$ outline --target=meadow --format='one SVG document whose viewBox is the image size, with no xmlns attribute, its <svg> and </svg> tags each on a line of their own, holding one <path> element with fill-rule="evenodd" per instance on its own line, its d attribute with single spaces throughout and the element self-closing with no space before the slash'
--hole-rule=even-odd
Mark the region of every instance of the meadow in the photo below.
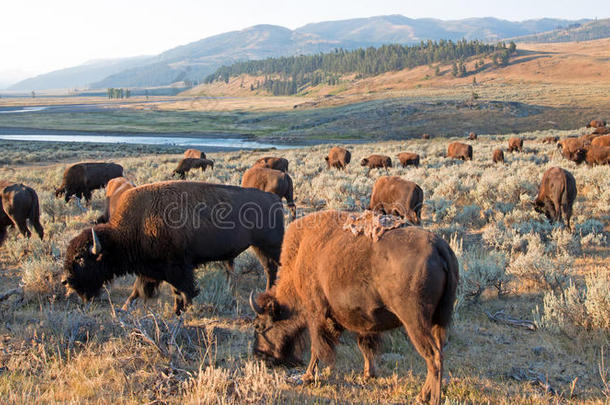
<svg viewBox="0 0 610 405">
<path fill-rule="evenodd" d="M 463 141 L 474 145 L 474 161 L 464 162 L 443 158 L 449 139 L 407 140 L 348 145 L 353 157 L 346 171 L 326 170 L 324 161 L 329 145 L 268 152 L 241 151 L 208 154 L 215 162 L 214 170 L 190 172 L 187 179 L 239 185 L 244 171 L 260 156 L 271 154 L 289 159 L 299 216 L 322 209 L 365 210 L 375 180 L 386 172 L 359 167 L 360 159 L 372 153 L 390 154 L 395 164 L 390 173 L 418 183 L 424 191 L 422 225 L 447 239 L 460 260 L 460 286 L 454 319 L 445 353 L 443 401 L 448 404 L 477 403 L 509 404 L 606 403 L 610 400 L 610 182 L 608 166 L 579 166 L 562 158 L 554 146 L 540 143 L 539 139 L 552 135 L 567 136 L 574 131 L 543 131 L 520 133 L 525 139 L 523 153 L 505 153 L 506 165 L 492 164 L 491 151 L 500 146 L 506 150 L 508 135 L 480 135 L 477 141 Z M 63 255 L 68 242 L 99 215 L 103 205 L 103 191 L 97 191 L 87 213 L 53 195 L 65 168 L 78 155 L 56 155 L 59 147 L 42 144 L 18 147 L 11 143 L 11 149 L 2 148 L 0 178 L 23 182 L 38 191 L 46 239 L 25 239 L 12 230 L 0 251 L 0 396 L 4 403 L 42 402 L 89 403 L 412 403 L 425 377 L 425 364 L 400 329 L 385 334 L 378 361 L 379 377 L 370 381 L 362 380 L 362 358 L 352 334 L 343 334 L 334 371 L 324 370 L 314 384 L 304 386 L 298 381 L 305 368 L 289 369 L 269 366 L 250 355 L 253 314 L 247 302 L 251 290 L 263 291 L 266 279 L 254 255 L 247 250 L 236 261 L 236 275 L 227 278 L 222 263 L 208 263 L 196 271 L 200 293 L 189 310 L 179 319 L 173 314 L 169 288 L 164 284 L 159 297 L 138 304 L 128 313 L 119 309 L 130 291 L 133 276 L 118 279 L 89 305 L 67 296 L 60 283 Z M 578 190 L 571 230 L 549 222 L 531 206 L 544 170 L 555 165 L 574 173 Z M 138 185 L 172 178 L 171 173 L 181 157 L 176 150 L 115 150 L 99 147 L 89 158 L 112 160 L 124 166 L 126 176 Z M 418 152 L 422 157 L 421 167 L 397 168 L 397 152 Z M 45 164 L 41 156 L 57 156 Z"/>
</svg>

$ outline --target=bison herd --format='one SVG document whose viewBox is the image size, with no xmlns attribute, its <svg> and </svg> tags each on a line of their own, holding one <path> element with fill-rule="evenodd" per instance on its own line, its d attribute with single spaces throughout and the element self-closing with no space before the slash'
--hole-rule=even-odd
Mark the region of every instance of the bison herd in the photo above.
<svg viewBox="0 0 610 405">
<path fill-rule="evenodd" d="M 124 308 L 139 297 L 152 297 L 162 282 L 167 282 L 173 291 L 175 313 L 180 315 L 198 293 L 193 270 L 201 263 L 222 260 L 231 271 L 235 257 L 251 246 L 267 276 L 266 292 L 250 298 L 250 305 L 256 314 L 253 350 L 256 355 L 284 364 L 298 364 L 296 342 L 307 331 L 311 344 L 311 358 L 303 379 L 313 380 L 319 361 L 331 362 L 341 331 L 355 332 L 364 360 L 364 376 L 375 376 L 374 355 L 379 345 L 379 332 L 402 326 L 427 365 L 428 374 L 420 395 L 421 400 L 440 403 L 442 372 L 442 353 L 453 309 L 459 275 L 457 259 L 447 242 L 418 226 L 404 226 L 386 231 L 379 240 L 347 232 L 345 226 L 347 213 L 336 211 L 317 212 L 297 219 L 293 181 L 288 172 L 289 162 L 285 158 L 269 156 L 259 159 L 243 174 L 241 187 L 188 181 L 168 181 L 136 186 L 123 176 L 123 167 L 113 163 L 76 163 L 65 170 L 62 183 L 55 193 L 67 202 L 74 198 L 90 201 L 94 189 L 106 187 L 104 211 L 93 226 L 85 229 L 69 243 L 65 254 L 62 284 L 86 301 L 96 297 L 104 285 L 120 275 L 133 274 L 137 277 Z M 373 186 L 369 209 L 381 215 L 398 215 L 409 225 L 420 225 L 424 194 L 420 186 L 398 176 L 381 176 Z M 24 237 L 30 237 L 27 219 L 42 240 L 44 232 L 39 220 L 40 208 L 36 191 L 22 184 L 1 181 L 0 186 L 0 243 L 5 239 L 7 226 L 17 227 Z M 576 195 L 576 182 L 572 174 L 560 167 L 552 167 L 544 173 L 533 207 L 552 221 L 566 221 L 568 228 Z M 556 142 L 564 157 L 577 163 L 609 164 L 610 135 L 592 134 L 560 140 L 551 137 L 541 140 L 547 143 Z M 190 169 L 215 167 L 202 151 L 188 149 L 173 173 L 184 179 Z M 325 159 L 327 169 L 346 169 L 351 160 L 351 152 L 341 147 L 332 147 Z M 453 141 L 448 145 L 446 158 L 473 160 L 473 145 Z M 391 156 L 373 154 L 361 160 L 360 166 L 388 171 L 392 164 Z M 420 155 L 402 151 L 397 157 L 403 167 L 420 165 Z M 511 137 L 506 151 L 523 152 L 523 138 Z M 292 221 L 285 232 L 281 198 L 286 200 Z M 494 163 L 504 163 L 503 149 L 495 149 L 492 158 Z M 605 122 L 595 119 L 587 126 L 605 129 Z M 469 139 L 477 140 L 476 134 L 470 133 Z"/>
</svg>

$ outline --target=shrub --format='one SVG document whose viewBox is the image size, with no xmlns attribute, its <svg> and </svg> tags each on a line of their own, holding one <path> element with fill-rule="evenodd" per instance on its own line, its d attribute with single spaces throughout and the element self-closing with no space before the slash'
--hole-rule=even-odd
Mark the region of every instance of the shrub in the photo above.
<svg viewBox="0 0 610 405">
<path fill-rule="evenodd" d="M 47 298 L 54 298 L 63 292 L 63 288 L 60 281 L 62 270 L 62 264 L 57 260 L 50 256 L 45 256 L 38 258 L 31 259 L 22 264 L 22 279 L 25 298 L 29 300 Z"/>
</svg>

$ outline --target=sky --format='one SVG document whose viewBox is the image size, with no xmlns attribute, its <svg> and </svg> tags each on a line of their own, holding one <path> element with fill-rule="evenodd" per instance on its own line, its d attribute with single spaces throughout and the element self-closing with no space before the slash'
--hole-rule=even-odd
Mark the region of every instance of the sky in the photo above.
<svg viewBox="0 0 610 405">
<path fill-rule="evenodd" d="M 276 0 L 219 0 L 213 1 L 181 0 L 163 1 L 147 0 L 0 0 L 0 84 L 17 81 L 26 77 L 80 64 L 93 59 L 99 59 L 158 54 L 168 49 L 210 36 L 259 24 L 272 24 L 294 29 L 307 23 L 391 14 L 400 14 L 412 18 L 432 17 L 446 20 L 473 17 L 494 17 L 515 21 L 547 17 L 569 19 L 610 17 L 610 0 L 514 0 L 506 1 L 480 0 L 464 1 L 430 0 L 425 1 L 393 0 L 364 1 L 358 0 L 311 0 L 295 2 Z"/>
</svg>

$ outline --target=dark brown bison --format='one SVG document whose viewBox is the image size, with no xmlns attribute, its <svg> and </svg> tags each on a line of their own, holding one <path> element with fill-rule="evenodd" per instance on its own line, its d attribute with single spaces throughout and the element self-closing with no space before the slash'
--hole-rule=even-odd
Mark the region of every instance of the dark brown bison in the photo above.
<svg viewBox="0 0 610 405">
<path fill-rule="evenodd" d="M 103 213 L 96 221 L 96 223 L 104 223 L 108 222 L 111 216 L 116 210 L 120 196 L 126 191 L 135 187 L 136 186 L 124 177 L 119 177 L 110 180 L 107 184 L 106 189 L 106 199 Z"/>
<path fill-rule="evenodd" d="M 423 133 L 425 134 L 422 134 L 421 138 L 425 140 L 428 140 L 432 138 L 433 137 L 429 134 L 427 133 Z"/>
<path fill-rule="evenodd" d="M 510 137 L 508 141 L 508 147 L 507 151 L 510 152 L 517 151 L 522 152 L 523 148 L 523 138 L 517 137 Z"/>
<path fill-rule="evenodd" d="M 502 149 L 496 149 L 493 151 L 492 160 L 495 163 L 504 163 L 504 155 Z"/>
<path fill-rule="evenodd" d="M 580 149 L 579 149 L 570 156 L 569 159 L 579 164 L 586 160 L 588 165 L 603 165 L 610 164 L 610 146 L 597 146 L 587 145 Z"/>
<path fill-rule="evenodd" d="M 557 136 L 550 136 L 548 137 L 542 138 L 541 143 L 546 143 L 551 144 L 556 143 L 559 141 L 559 137 Z"/>
<path fill-rule="evenodd" d="M 284 158 L 270 157 L 264 157 L 257 160 L 252 167 L 264 167 L 272 169 L 279 170 L 283 172 L 287 172 L 289 164 L 288 160 Z"/>
<path fill-rule="evenodd" d="M 448 145 L 448 151 L 446 157 L 451 158 L 465 160 L 472 160 L 473 153 L 473 149 L 471 145 L 469 145 L 459 142 L 453 142 Z"/>
<path fill-rule="evenodd" d="M 398 158 L 403 167 L 403 168 L 409 165 L 414 165 L 415 167 L 419 167 L 420 162 L 420 158 L 419 154 L 406 152 L 402 152 L 397 155 Z"/>
<path fill-rule="evenodd" d="M 276 194 L 281 198 L 285 198 L 288 206 L 290 210 L 292 219 L 296 219 L 296 208 L 293 196 L 294 193 L 293 182 L 291 178 L 288 174 L 278 170 L 259 167 L 254 167 L 247 170 L 244 174 L 242 180 L 242 187 L 247 188 L 255 188 L 264 191 Z"/>
<path fill-rule="evenodd" d="M 586 126 L 588 128 L 592 128 L 590 127 L 597 128 L 601 128 L 606 126 L 606 121 L 604 120 L 596 119 L 598 120 L 593 120 L 589 122 Z"/>
<path fill-rule="evenodd" d="M 193 169 L 201 168 L 202 172 L 206 170 L 208 166 L 213 170 L 214 166 L 214 162 L 210 160 L 206 159 L 192 158 L 183 158 L 178 164 L 177 168 L 173 170 L 172 177 L 178 175 L 179 179 L 186 180 L 186 173 Z"/>
<path fill-rule="evenodd" d="M 346 212 L 326 211 L 311 214 L 294 222 L 288 227 L 282 249 L 280 275 L 276 286 L 256 298 L 250 297 L 251 308 L 255 311 L 253 353 L 258 357 L 269 359 L 279 364 L 293 365 L 301 363 L 294 350 L 306 330 L 310 338 L 311 358 L 303 379 L 306 383 L 313 379 L 320 360 L 329 363 L 333 361 L 336 345 L 342 332 L 346 330 L 354 332 L 364 359 L 364 378 L 375 377 L 374 356 L 378 348 L 381 332 L 403 326 L 416 349 L 426 362 L 427 376 L 419 397 L 423 401 L 440 404 L 443 358 L 442 353 L 446 338 L 446 331 L 451 321 L 459 276 L 456 256 L 444 240 L 419 227 L 404 227 L 386 231 L 377 242 L 363 234 L 357 235 L 343 229 L 348 216 Z"/>
<path fill-rule="evenodd" d="M 562 215 L 566 218 L 567 226 L 570 227 L 570 219 L 572 215 L 572 207 L 577 194 L 576 181 L 571 173 L 559 167 L 551 167 L 544 173 L 537 197 L 532 203 L 536 211 L 545 215 L 552 222 L 562 220 Z"/>
<path fill-rule="evenodd" d="M 591 145 L 595 147 L 608 146 L 610 146 L 610 135 L 604 135 L 596 138 L 591 141 Z"/>
<path fill-rule="evenodd" d="M 184 158 L 206 159 L 206 154 L 203 152 L 197 149 L 187 149 L 184 153 Z"/>
<path fill-rule="evenodd" d="M 36 192 L 31 188 L 22 184 L 5 181 L 0 181 L 0 246 L 7 235 L 7 227 L 11 226 L 17 228 L 23 236 L 29 238 L 31 233 L 27 226 L 28 219 L 33 227 L 41 240 L 44 236 L 44 230 L 39 220 L 40 214 L 39 201 Z"/>
<path fill-rule="evenodd" d="M 606 127 L 598 127 L 600 128 L 595 128 L 592 133 L 592 134 L 597 135 L 601 135 L 610 134 L 610 128 Z"/>
<path fill-rule="evenodd" d="M 351 153 L 347 149 L 340 147 L 334 147 L 330 149 L 329 154 L 325 158 L 326 163 L 329 170 L 331 167 L 339 169 L 345 169 L 347 165 L 351 160 Z"/>
<path fill-rule="evenodd" d="M 103 163 L 87 162 L 74 164 L 66 169 L 63 175 L 63 180 L 61 185 L 55 192 L 55 196 L 58 197 L 65 193 L 65 201 L 68 202 L 72 196 L 76 196 L 80 200 L 83 196 L 88 203 L 92 196 L 92 191 L 104 187 L 110 179 L 123 176 L 123 167 L 117 164 L 111 163 Z"/>
<path fill-rule="evenodd" d="M 267 288 L 271 287 L 275 281 L 284 230 L 282 203 L 276 195 L 253 189 L 197 182 L 168 181 L 140 186 L 124 192 L 115 211 L 107 224 L 100 224 L 84 230 L 70 242 L 65 255 L 63 284 L 71 291 L 75 291 L 86 301 L 98 295 L 102 286 L 118 276 L 130 273 L 138 276 L 132 292 L 125 305 L 140 296 L 148 297 L 153 295 L 160 283 L 165 280 L 172 286 L 175 300 L 174 310 L 178 315 L 198 293 L 192 270 L 199 264 L 211 261 L 228 261 L 232 263 L 233 259 L 251 245 L 267 274 Z"/>
<path fill-rule="evenodd" d="M 421 210 L 423 205 L 424 193 L 420 186 L 413 182 L 403 179 L 398 176 L 382 176 L 375 182 L 371 196 L 369 209 L 383 214 L 396 215 L 407 219 L 411 222 L 418 225 L 421 223 Z"/>
<path fill-rule="evenodd" d="M 477 138 L 477 134 L 473 132 L 470 132 L 468 138 L 470 140 L 476 140 Z"/>
<path fill-rule="evenodd" d="M 384 168 L 387 173 L 388 169 L 392 167 L 392 162 L 390 157 L 385 155 L 381 155 L 373 154 L 361 160 L 361 166 L 368 167 L 367 175 L 369 174 L 370 170 L 376 168 L 380 169 Z"/>
</svg>

